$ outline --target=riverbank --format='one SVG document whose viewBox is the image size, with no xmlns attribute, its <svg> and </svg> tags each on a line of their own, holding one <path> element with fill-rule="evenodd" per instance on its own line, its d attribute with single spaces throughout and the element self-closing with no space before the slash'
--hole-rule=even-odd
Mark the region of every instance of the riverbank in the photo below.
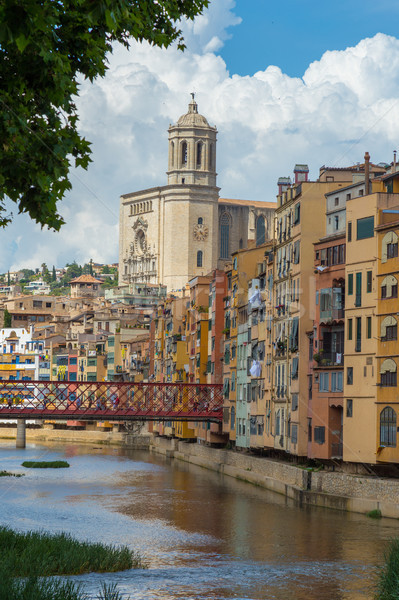
<svg viewBox="0 0 399 600">
<path fill-rule="evenodd" d="M 154 437 L 149 450 L 218 472 L 272 491 L 294 500 L 301 506 L 308 505 L 364 514 L 374 511 L 380 511 L 382 517 L 399 519 L 399 480 L 369 476 L 352 475 L 347 473 L 326 471 L 312 472 L 284 462 L 267 458 L 260 458 L 248 454 L 227 450 L 214 449 L 202 445 L 182 442 L 175 439 L 158 438 Z"/>
<path fill-rule="evenodd" d="M 383 517 L 399 519 L 399 480 L 329 471 L 312 472 L 278 460 L 256 457 L 251 455 L 230 450 L 215 449 L 203 445 L 154 436 L 150 434 L 141 435 L 117 432 L 46 429 L 26 429 L 27 442 L 85 443 L 103 445 L 114 445 L 139 450 L 147 450 L 223 474 L 264 488 L 296 501 L 300 506 L 308 505 L 363 514 L 378 510 Z M 16 428 L 0 428 L 0 439 L 16 439 Z"/>
</svg>

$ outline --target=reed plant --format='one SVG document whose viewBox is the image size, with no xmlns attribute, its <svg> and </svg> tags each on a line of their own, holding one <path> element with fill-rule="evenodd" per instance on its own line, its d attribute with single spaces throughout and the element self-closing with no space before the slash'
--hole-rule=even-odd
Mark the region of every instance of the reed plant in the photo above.
<svg viewBox="0 0 399 600">
<path fill-rule="evenodd" d="M 399 600 L 399 538 L 393 538 L 389 543 L 384 554 L 384 563 L 379 569 L 376 588 L 375 600 Z"/>
<path fill-rule="evenodd" d="M 2 579 L 0 589 L 0 600 L 88 600 L 89 596 L 84 591 L 82 586 L 71 581 L 67 581 L 34 577 L 30 577 L 26 579 L 19 579 L 11 577 L 4 569 L 0 569 L 0 576 Z M 97 600 L 122 600 L 123 597 L 115 585 L 109 585 L 103 584 L 97 596 Z M 130 600 L 126 598 L 123 600 Z"/>
<path fill-rule="evenodd" d="M 141 568 L 145 566 L 138 554 L 134 553 L 126 546 L 118 547 L 111 545 L 78 541 L 68 534 L 63 533 L 54 535 L 42 532 L 30 532 L 24 533 L 16 532 L 7 527 L 0 527 L 0 561 L 2 565 L 7 564 L 8 571 L 11 576 L 18 577 L 61 575 L 76 575 L 89 572 L 114 572 L 134 568 Z"/>
<path fill-rule="evenodd" d="M 22 467 L 23 466 L 27 468 L 66 468 L 70 467 L 70 464 L 66 461 L 26 461 L 22 463 Z"/>
</svg>

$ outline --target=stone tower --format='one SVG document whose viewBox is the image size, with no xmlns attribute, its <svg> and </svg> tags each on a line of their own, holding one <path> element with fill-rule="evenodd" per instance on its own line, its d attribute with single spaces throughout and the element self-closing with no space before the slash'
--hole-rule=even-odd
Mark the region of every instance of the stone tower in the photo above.
<svg viewBox="0 0 399 600">
<path fill-rule="evenodd" d="M 163 194 L 164 219 L 164 235 L 162 251 L 163 258 L 160 271 L 161 279 L 170 289 L 182 289 L 189 279 L 198 275 L 206 275 L 217 263 L 218 231 L 218 208 L 219 190 L 216 186 L 216 128 L 209 125 L 205 117 L 199 114 L 197 104 L 192 93 L 192 99 L 188 106 L 188 112 L 180 117 L 175 125 L 169 126 L 168 183 Z"/>
<path fill-rule="evenodd" d="M 198 113 L 198 106 L 192 92 L 192 99 L 188 107 L 188 112 L 179 118 L 176 125 L 171 125 L 168 130 L 169 134 L 168 177 L 168 184 L 199 185 L 216 186 L 216 128 L 209 125 L 206 118 Z"/>
</svg>

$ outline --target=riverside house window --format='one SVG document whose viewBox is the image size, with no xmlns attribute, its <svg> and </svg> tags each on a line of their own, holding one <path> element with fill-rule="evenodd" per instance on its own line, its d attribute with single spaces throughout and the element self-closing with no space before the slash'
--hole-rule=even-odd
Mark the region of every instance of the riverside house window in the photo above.
<svg viewBox="0 0 399 600">
<path fill-rule="evenodd" d="M 347 385 L 353 385 L 353 367 L 347 367 Z"/>
<path fill-rule="evenodd" d="M 396 447 L 396 426 L 397 420 L 395 411 L 390 407 L 385 407 L 380 414 L 380 445 L 386 447 Z"/>
<path fill-rule="evenodd" d="M 326 443 L 325 442 L 325 427 L 323 426 L 315 426 L 314 429 L 314 439 L 315 443 L 322 444 Z"/>
<path fill-rule="evenodd" d="M 351 418 L 353 415 L 353 400 L 351 399 L 347 399 L 346 402 L 346 416 L 347 418 Z"/>
<path fill-rule="evenodd" d="M 381 381 L 380 383 L 381 387 L 397 387 L 397 367 L 396 362 L 392 359 L 385 359 L 382 364 L 380 371 L 381 377 Z"/>
<path fill-rule="evenodd" d="M 370 216 L 357 220 L 357 240 L 360 240 L 374 237 L 374 216 Z"/>
</svg>

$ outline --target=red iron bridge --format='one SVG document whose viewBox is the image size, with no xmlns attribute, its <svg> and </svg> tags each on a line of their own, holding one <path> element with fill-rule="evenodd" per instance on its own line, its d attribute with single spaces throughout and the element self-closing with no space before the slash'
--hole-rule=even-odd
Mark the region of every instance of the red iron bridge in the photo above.
<svg viewBox="0 0 399 600">
<path fill-rule="evenodd" d="M 14 419 L 18 418 L 64 420 L 99 420 L 116 421 L 125 420 L 168 421 L 204 421 L 221 422 L 223 410 L 223 386 L 216 384 L 143 383 L 121 382 L 83 382 L 61 381 L 8 381 L 0 381 L 0 419 Z"/>
</svg>

